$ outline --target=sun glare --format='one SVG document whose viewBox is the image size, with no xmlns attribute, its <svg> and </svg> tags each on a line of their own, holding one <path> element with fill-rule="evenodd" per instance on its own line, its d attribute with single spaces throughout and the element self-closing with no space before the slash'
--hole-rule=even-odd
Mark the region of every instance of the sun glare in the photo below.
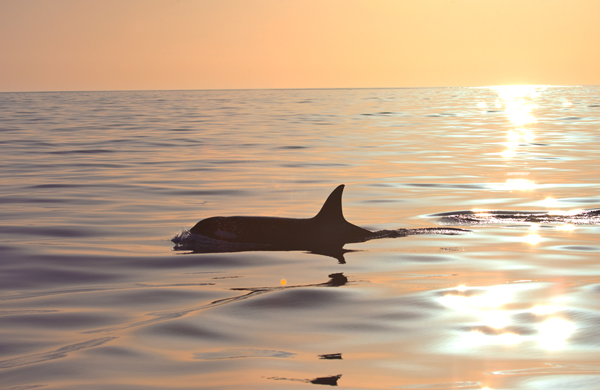
<svg viewBox="0 0 600 390">
<path fill-rule="evenodd" d="M 528 190 L 532 190 L 536 188 L 535 182 L 531 180 L 525 179 L 506 179 L 504 185 L 504 189 L 509 191 L 518 190 L 523 191 Z"/>
<path fill-rule="evenodd" d="M 547 197 L 541 202 L 543 206 L 548 207 L 556 207 L 557 203 L 557 200 L 551 197 Z"/>
<path fill-rule="evenodd" d="M 465 336 L 464 342 L 469 346 L 480 346 L 484 344 L 485 344 L 486 339 L 485 335 L 481 332 L 476 330 L 468 332 Z"/>
<path fill-rule="evenodd" d="M 518 344 L 521 340 L 520 336 L 518 334 L 512 333 L 504 333 L 499 336 L 499 338 L 502 344 L 507 345 L 514 345 Z"/>
<path fill-rule="evenodd" d="M 563 231 L 572 231 L 576 229 L 576 226 L 571 224 L 563 224 L 565 225 L 560 225 L 556 226 L 556 230 Z"/>
<path fill-rule="evenodd" d="M 532 231 L 538 231 L 540 227 L 539 224 L 537 224 L 533 223 L 535 224 L 530 225 L 529 230 Z"/>
<path fill-rule="evenodd" d="M 524 242 L 528 243 L 532 245 L 536 245 L 537 244 L 543 240 L 541 236 L 537 234 L 533 233 L 527 235 L 523 238 Z"/>
<path fill-rule="evenodd" d="M 550 305 L 537 305 L 531 309 L 531 312 L 536 315 L 539 316 L 545 315 L 552 314 L 559 310 L 560 308 L 556 306 Z"/>
<path fill-rule="evenodd" d="M 508 312 L 500 310 L 493 310 L 484 312 L 482 316 L 482 320 L 486 325 L 495 329 L 501 329 L 507 327 L 510 323 L 510 316 Z"/>
<path fill-rule="evenodd" d="M 442 304 L 459 312 L 472 315 L 478 319 L 479 324 L 468 332 L 463 334 L 460 342 L 462 346 L 471 348 L 494 344 L 498 344 L 506 346 L 515 346 L 525 340 L 536 340 L 541 347 L 548 350 L 556 350 L 564 347 L 566 341 L 576 328 L 575 323 L 555 315 L 564 308 L 549 304 L 538 304 L 525 311 L 535 315 L 539 321 L 536 326 L 537 332 L 530 335 L 517 333 L 510 329 L 512 321 L 512 312 L 504 306 L 513 302 L 513 294 L 504 288 L 491 288 L 483 294 L 463 295 L 467 287 L 462 283 L 438 299 Z M 492 332 L 482 331 L 486 328 L 494 330 Z"/>
<path fill-rule="evenodd" d="M 538 330 L 540 335 L 540 343 L 547 349 L 560 349 L 564 344 L 566 340 L 573 332 L 576 326 L 571 322 L 562 318 L 551 318 L 538 326 Z"/>
<path fill-rule="evenodd" d="M 513 156 L 517 153 L 513 150 L 515 149 L 508 149 L 501 153 L 501 154 L 503 157 L 508 158 L 515 157 Z"/>
<path fill-rule="evenodd" d="M 549 211 L 549 215 L 564 216 L 571 216 L 583 213 L 584 210 L 580 209 L 575 209 L 573 210 L 566 211 L 560 210 L 553 210 Z"/>
<path fill-rule="evenodd" d="M 501 153 L 502 157 L 509 158 L 514 157 L 520 142 L 531 142 L 535 139 L 535 135 L 532 130 L 526 126 L 537 123 L 537 119 L 533 116 L 532 111 L 538 107 L 533 101 L 540 95 L 535 86 L 523 85 L 517 85 L 515 86 L 503 86 L 495 87 L 494 90 L 498 93 L 499 99 L 497 105 L 504 106 L 507 117 L 510 122 L 514 127 L 514 129 L 509 130 L 507 137 L 509 141 L 507 145 L 508 149 Z"/>
</svg>

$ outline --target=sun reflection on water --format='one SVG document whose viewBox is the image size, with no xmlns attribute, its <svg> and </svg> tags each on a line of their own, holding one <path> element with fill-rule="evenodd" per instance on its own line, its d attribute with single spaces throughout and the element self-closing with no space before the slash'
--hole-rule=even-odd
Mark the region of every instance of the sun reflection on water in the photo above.
<svg viewBox="0 0 600 390">
<path fill-rule="evenodd" d="M 548 215 L 567 216 L 571 216 L 583 213 L 585 211 L 581 209 L 575 209 L 573 210 L 564 211 L 562 210 L 553 210 L 549 211 Z"/>
<path fill-rule="evenodd" d="M 518 334 L 507 332 L 499 336 L 499 338 L 502 344 L 507 345 L 515 345 L 521 342 L 521 338 Z"/>
<path fill-rule="evenodd" d="M 501 329 L 505 328 L 510 325 L 510 317 L 509 313 L 501 310 L 490 310 L 490 311 L 483 312 L 481 316 L 483 323 L 492 328 L 497 329 Z"/>
<path fill-rule="evenodd" d="M 560 308 L 556 306 L 550 305 L 537 305 L 531 309 L 531 312 L 536 315 L 540 316 L 545 315 L 552 314 L 559 310 Z"/>
<path fill-rule="evenodd" d="M 537 244 L 543 240 L 541 236 L 539 234 L 531 233 L 532 234 L 527 234 L 527 235 L 523 237 L 523 241 L 532 245 L 536 245 Z"/>
<path fill-rule="evenodd" d="M 477 214 L 480 216 L 492 216 L 492 214 L 489 209 L 474 208 L 470 210 L 472 211 L 472 212 Z"/>
<path fill-rule="evenodd" d="M 482 332 L 477 330 L 473 330 L 466 334 L 464 341 L 465 344 L 469 346 L 480 346 L 485 344 L 486 343 L 485 336 Z"/>
<path fill-rule="evenodd" d="M 519 146 L 520 142 L 531 142 L 535 139 L 535 135 L 531 129 L 527 128 L 528 125 L 537 123 L 537 119 L 533 116 L 532 111 L 539 107 L 533 102 L 540 94 L 535 86 L 523 85 L 517 85 L 513 86 L 498 86 L 493 89 L 498 93 L 499 99 L 496 105 L 501 107 L 505 106 L 505 112 L 514 129 L 509 130 L 507 137 L 509 142 L 506 144 L 507 148 L 501 155 L 506 158 L 513 158 L 516 154 L 516 150 Z"/>
<path fill-rule="evenodd" d="M 537 305 L 525 311 L 535 315 L 539 319 L 534 327 L 536 331 L 532 336 L 520 334 L 511 329 L 511 311 L 502 307 L 514 302 L 512 293 L 503 288 L 492 288 L 481 294 L 468 294 L 469 289 L 463 283 L 439 298 L 440 302 L 447 307 L 462 313 L 471 314 L 479 319 L 480 325 L 464 334 L 460 344 L 466 347 L 475 347 L 493 344 L 499 344 L 507 346 L 515 346 L 526 340 L 534 340 L 543 348 L 549 350 L 556 350 L 564 347 L 569 336 L 574 332 L 576 327 L 574 323 L 556 314 L 564 308 L 558 306 L 543 304 Z M 485 328 L 494 330 L 485 332 Z"/>
<path fill-rule="evenodd" d="M 573 323 L 565 319 L 556 317 L 549 319 L 538 326 L 540 337 L 540 342 L 544 348 L 552 350 L 561 349 L 564 345 L 568 337 L 573 333 L 575 326 Z"/>
<path fill-rule="evenodd" d="M 510 301 L 512 295 L 505 291 L 493 290 L 493 289 L 483 294 L 477 295 L 447 294 L 441 297 L 441 302 L 446 306 L 454 309 L 458 311 L 470 313 L 478 315 L 483 323 L 487 326 L 497 329 L 503 328 L 509 325 L 510 321 L 509 314 L 497 309 Z M 468 291 L 465 285 L 461 285 L 456 288 L 457 291 L 462 292 Z"/>
<path fill-rule="evenodd" d="M 534 181 L 527 179 L 506 179 L 503 189 L 510 191 L 517 190 L 524 191 L 529 190 L 533 190 L 537 187 Z"/>
<path fill-rule="evenodd" d="M 577 215 L 585 211 L 581 209 L 576 209 L 565 211 L 563 210 L 553 209 L 548 211 L 548 215 L 553 216 L 570 216 Z M 547 197 L 540 202 L 544 207 L 550 208 L 554 208 L 558 206 L 558 201 L 551 197 Z M 576 226 L 571 223 L 564 223 L 555 227 L 556 230 L 561 231 L 565 231 L 569 232 L 575 230 Z"/>
<path fill-rule="evenodd" d="M 563 224 L 565 225 L 560 225 L 556 226 L 556 230 L 563 231 L 572 231 L 576 229 L 576 226 L 572 224 Z"/>
</svg>

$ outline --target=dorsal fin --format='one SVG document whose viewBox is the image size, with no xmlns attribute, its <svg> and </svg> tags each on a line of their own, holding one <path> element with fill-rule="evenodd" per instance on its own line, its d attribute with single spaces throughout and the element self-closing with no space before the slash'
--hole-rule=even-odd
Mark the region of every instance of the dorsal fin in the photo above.
<svg viewBox="0 0 600 390">
<path fill-rule="evenodd" d="M 342 195 L 344 187 L 344 184 L 341 184 L 331 193 L 325 202 L 318 214 L 313 218 L 318 219 L 339 220 L 346 221 L 343 215 L 342 206 Z"/>
</svg>

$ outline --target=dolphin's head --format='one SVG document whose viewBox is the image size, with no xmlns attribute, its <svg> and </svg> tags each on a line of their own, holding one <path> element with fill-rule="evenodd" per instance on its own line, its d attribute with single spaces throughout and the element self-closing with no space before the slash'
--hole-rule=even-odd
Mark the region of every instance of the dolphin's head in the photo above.
<svg viewBox="0 0 600 390">
<path fill-rule="evenodd" d="M 212 217 L 199 221 L 190 231 L 191 233 L 224 240 L 228 240 L 235 239 L 237 235 L 228 229 L 225 222 L 227 219 L 223 217 Z"/>
</svg>

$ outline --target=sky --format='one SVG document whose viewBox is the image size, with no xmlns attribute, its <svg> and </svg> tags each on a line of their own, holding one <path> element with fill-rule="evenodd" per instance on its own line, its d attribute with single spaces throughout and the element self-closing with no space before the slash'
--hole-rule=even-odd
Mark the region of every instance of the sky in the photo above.
<svg viewBox="0 0 600 390">
<path fill-rule="evenodd" d="M 600 0 L 0 0 L 0 92 L 23 91 L 231 89 L 264 88 L 369 88 L 470 86 L 525 84 L 548 85 L 600 85 Z"/>
</svg>

